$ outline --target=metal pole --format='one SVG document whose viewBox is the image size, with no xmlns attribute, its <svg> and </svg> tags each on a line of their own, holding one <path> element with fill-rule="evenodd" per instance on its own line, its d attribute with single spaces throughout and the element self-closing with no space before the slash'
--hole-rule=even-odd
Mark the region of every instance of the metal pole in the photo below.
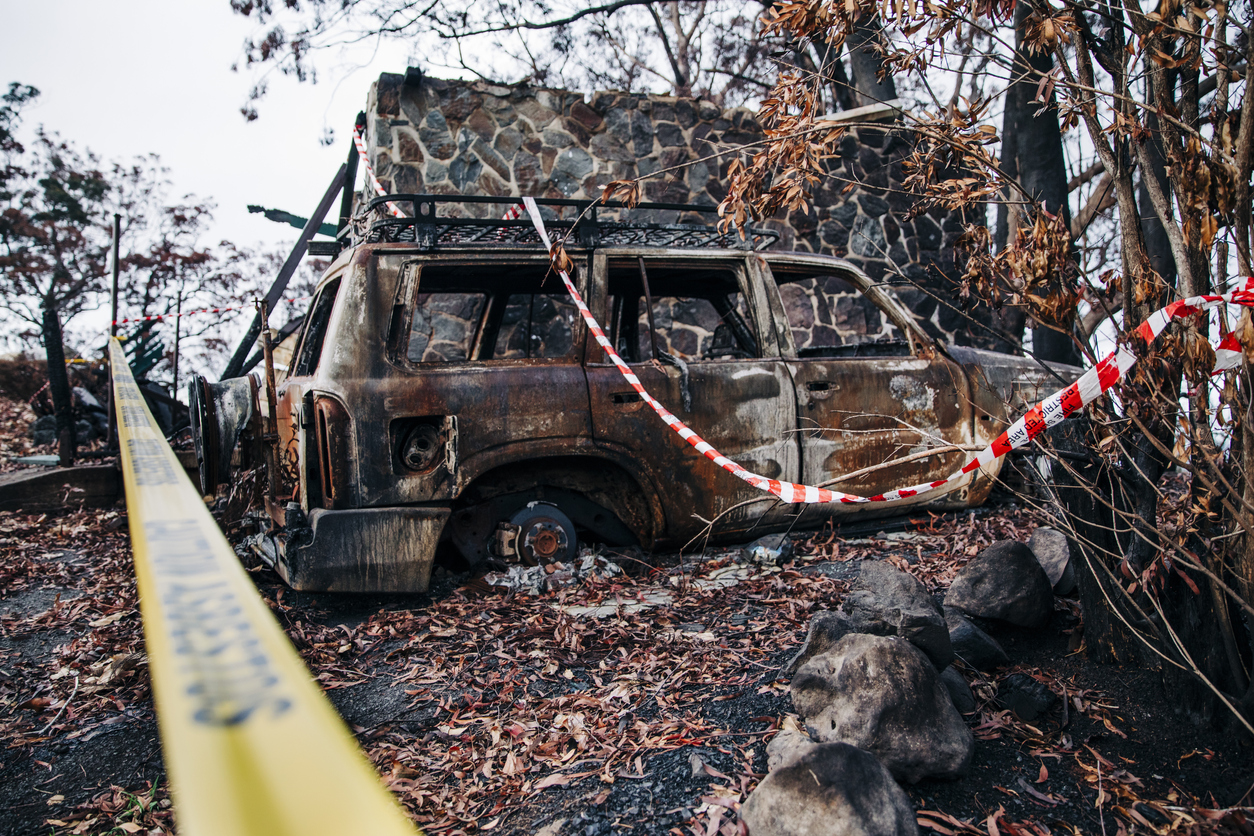
<svg viewBox="0 0 1254 836">
<path fill-rule="evenodd" d="M 269 308 L 273 309 L 280 301 L 289 281 L 306 253 L 309 241 L 318 230 L 334 199 L 344 185 L 347 167 L 342 163 L 318 206 L 308 221 L 297 242 L 265 297 Z M 258 312 L 222 375 L 224 379 L 238 376 L 262 329 L 261 316 Z"/>
<path fill-rule="evenodd" d="M 260 303 L 261 332 L 265 364 L 266 386 L 268 419 L 263 436 L 267 461 L 269 500 L 272 506 L 276 501 L 279 476 L 278 472 L 279 458 L 277 424 L 277 395 L 269 320 L 269 302 L 263 298 Z"/>
<path fill-rule="evenodd" d="M 359 156 L 354 143 L 350 143 L 348 157 L 346 163 L 347 167 L 342 192 L 338 225 L 337 236 L 348 226 L 351 220 L 357 171 Z M 363 111 L 358 113 L 355 123 L 356 128 L 364 130 L 366 123 L 366 115 Z M 347 239 L 342 239 L 342 245 L 347 243 Z"/>
<path fill-rule="evenodd" d="M 111 338 L 116 337 L 117 333 L 119 282 L 119 253 L 120 231 L 120 214 L 115 212 L 113 216 L 112 239 L 112 262 L 111 317 L 110 334 Z M 117 429 L 113 390 L 112 374 L 110 374 L 109 384 L 107 449 L 116 449 L 118 445 Z M 111 356 L 110 352 L 106 351 L 106 356 Z"/>
<path fill-rule="evenodd" d="M 119 285 L 119 252 L 120 230 L 120 214 L 114 213 L 113 218 L 112 241 L 112 279 L 111 302 L 111 336 L 116 336 L 117 332 Z"/>
<path fill-rule="evenodd" d="M 642 256 L 638 260 L 643 293 L 646 301 L 647 316 L 650 332 L 650 338 L 649 343 L 652 360 L 657 361 L 661 359 L 661 350 L 658 344 L 657 332 L 654 320 L 653 303 L 644 260 Z"/>
<path fill-rule="evenodd" d="M 178 399 L 178 389 L 180 346 L 181 320 L 181 308 L 182 292 L 180 287 L 176 297 L 176 308 L 174 344 L 173 371 L 173 386 L 172 393 L 175 399 Z"/>
</svg>

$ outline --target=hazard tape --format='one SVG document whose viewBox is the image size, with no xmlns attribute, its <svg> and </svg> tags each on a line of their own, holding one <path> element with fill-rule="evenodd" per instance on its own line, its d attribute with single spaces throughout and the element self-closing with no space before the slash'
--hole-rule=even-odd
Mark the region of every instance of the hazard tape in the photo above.
<svg viewBox="0 0 1254 836">
<path fill-rule="evenodd" d="M 257 836 L 364 833 L 413 836 L 417 831 L 388 793 L 256 591 L 149 412 L 117 339 L 110 339 L 110 355 L 128 515 L 150 673 L 179 832 L 185 836 Z"/>
<path fill-rule="evenodd" d="M 1069 386 L 1035 405 L 991 444 L 948 478 L 902 488 L 869 497 L 772 479 L 753 473 L 725 457 L 649 394 L 629 367 L 619 356 L 580 296 L 567 273 L 559 270 L 559 274 L 585 322 L 598 343 L 631 386 L 677 434 L 713 462 L 754 487 L 770 493 L 787 503 L 827 504 L 837 502 L 851 504 L 895 502 L 934 491 L 960 480 L 979 467 L 989 464 L 1012 450 L 1025 446 L 1047 428 L 1054 426 L 1110 389 L 1136 362 L 1136 356 L 1123 347 L 1117 349 Z M 1138 327 L 1137 333 L 1148 345 L 1173 321 L 1227 303 L 1254 307 L 1254 277 L 1250 277 L 1242 288 L 1220 295 L 1198 296 L 1175 302 L 1156 312 Z M 1230 333 L 1215 347 L 1217 360 L 1213 373 L 1237 368 L 1243 355 L 1240 343 Z M 528 197 L 522 200 L 545 246 L 552 252 L 552 245 L 535 201 Z"/>
<path fill-rule="evenodd" d="M 375 174 L 365 143 L 360 131 L 355 127 L 353 133 L 354 143 L 366 172 L 377 194 L 381 196 L 387 193 Z M 389 200 L 386 205 L 389 211 L 394 217 L 401 218 L 406 217 L 399 207 Z"/>
<path fill-rule="evenodd" d="M 205 314 L 213 314 L 255 309 L 256 305 L 252 303 L 244 305 L 194 310 L 174 314 L 152 315 L 117 320 L 112 323 L 113 326 L 136 322 L 158 321 L 168 319 L 175 319 L 190 316 Z M 310 299 L 313 296 L 304 296 L 290 299 L 280 299 L 278 304 L 287 303 L 293 303 Z"/>
</svg>

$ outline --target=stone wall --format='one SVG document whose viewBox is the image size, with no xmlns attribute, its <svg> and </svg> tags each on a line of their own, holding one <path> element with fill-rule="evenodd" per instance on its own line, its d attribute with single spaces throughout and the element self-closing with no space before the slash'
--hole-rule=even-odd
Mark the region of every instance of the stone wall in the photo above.
<svg viewBox="0 0 1254 836">
<path fill-rule="evenodd" d="M 743 108 L 725 111 L 704 100 L 607 92 L 595 94 L 590 101 L 575 93 L 526 85 L 506 86 L 425 78 L 418 84 L 406 84 L 402 75 L 383 74 L 372 88 L 367 111 L 367 141 L 380 181 L 393 192 L 598 199 L 601 184 L 662 173 L 644 181 L 643 196 L 648 201 L 715 205 L 723 199 L 729 154 L 711 160 L 716 153 L 762 138 L 754 112 Z M 912 198 L 903 188 L 903 160 L 911 150 L 910 137 L 893 108 L 878 106 L 838 115 L 863 126 L 850 129 L 829 165 L 831 174 L 814 194 L 816 211 L 777 217 L 761 224 L 782 234 L 776 248 L 824 253 L 844 257 L 876 279 L 888 283 L 934 335 L 962 344 L 989 345 L 988 338 L 973 335 L 961 315 L 936 299 L 955 300 L 954 242 L 962 230 L 960 218 L 937 211 L 905 220 Z M 658 213 L 657 222 L 676 221 L 678 213 Z M 473 206 L 485 215 L 499 209 Z"/>
</svg>

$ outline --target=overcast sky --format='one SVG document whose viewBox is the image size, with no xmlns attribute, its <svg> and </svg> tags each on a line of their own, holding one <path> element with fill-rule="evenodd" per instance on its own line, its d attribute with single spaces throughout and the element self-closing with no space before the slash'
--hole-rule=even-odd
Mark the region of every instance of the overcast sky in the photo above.
<svg viewBox="0 0 1254 836">
<path fill-rule="evenodd" d="M 319 84 L 313 85 L 273 74 L 257 121 L 248 124 L 239 112 L 255 79 L 248 71 L 231 72 L 245 38 L 256 30 L 255 22 L 232 13 L 228 0 L 127 0 L 120 2 L 47 0 L 5 4 L 0 41 L 0 84 L 16 81 L 36 86 L 43 95 L 23 116 L 26 129 L 41 124 L 108 160 L 153 152 L 170 168 L 172 198 L 189 193 L 213 199 L 217 203 L 215 237 L 244 245 L 294 241 L 297 231 L 246 212 L 250 202 L 308 216 L 350 148 L 352 118 L 363 108 L 370 84 L 383 71 L 404 72 L 406 50 L 400 45 L 383 46 L 377 53 L 370 45 L 323 57 Z M 335 128 L 335 144 L 323 148 L 318 141 L 327 127 Z"/>
</svg>

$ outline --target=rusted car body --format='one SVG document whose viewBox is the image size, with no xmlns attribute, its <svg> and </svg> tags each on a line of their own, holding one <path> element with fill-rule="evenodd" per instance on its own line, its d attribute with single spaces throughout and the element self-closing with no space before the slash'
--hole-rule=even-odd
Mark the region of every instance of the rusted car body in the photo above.
<svg viewBox="0 0 1254 836">
<path fill-rule="evenodd" d="M 703 533 L 722 541 L 793 525 L 815 526 L 837 515 L 893 515 L 909 507 L 962 508 L 985 501 L 999 465 L 974 472 L 947 491 L 889 505 L 783 506 L 709 462 L 669 429 L 636 394 L 590 335 L 539 245 L 519 240 L 442 245 L 419 229 L 411 241 L 367 240 L 340 253 L 320 282 L 293 358 L 276 392 L 278 479 L 266 507 L 274 523 L 274 567 L 291 586 L 305 590 L 424 591 L 438 548 L 454 550 L 473 566 L 497 554 L 544 562 L 573 556 L 579 538 L 654 548 L 680 546 Z M 580 293 L 648 391 L 728 457 L 765 476 L 869 495 L 949 475 L 1006 426 L 1010 401 L 1044 393 L 1052 382 L 1028 360 L 936 345 L 894 298 L 849 263 L 822 255 L 744 250 L 725 236 L 714 246 L 642 246 L 584 237 L 567 245 Z M 227 457 L 237 435 L 265 436 L 256 382 L 199 385 L 198 447 Z"/>
</svg>

